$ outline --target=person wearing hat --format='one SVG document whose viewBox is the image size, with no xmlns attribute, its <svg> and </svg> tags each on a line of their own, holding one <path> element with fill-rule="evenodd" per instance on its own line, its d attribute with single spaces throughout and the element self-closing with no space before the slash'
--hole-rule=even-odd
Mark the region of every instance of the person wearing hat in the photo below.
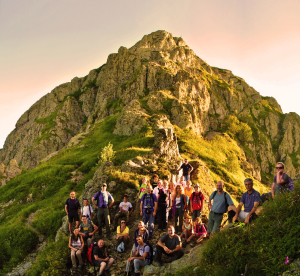
<svg viewBox="0 0 300 276">
<path fill-rule="evenodd" d="M 100 238 L 102 235 L 102 221 L 103 217 L 104 217 L 106 228 L 106 232 L 107 238 L 111 240 L 109 222 L 109 217 L 108 219 L 109 214 L 109 210 L 108 209 L 113 205 L 114 201 L 114 200 L 110 193 L 106 191 L 107 186 L 105 182 L 101 187 L 101 191 L 98 191 L 92 198 L 92 202 L 94 206 L 97 210 L 98 226 Z M 112 200 L 110 204 L 108 204 L 108 200 Z M 95 200 L 97 200 L 97 205 L 96 207 Z"/>
<path fill-rule="evenodd" d="M 195 191 L 191 194 L 190 198 L 191 204 L 190 203 L 191 208 L 191 212 L 193 215 L 193 220 L 194 222 L 196 218 L 201 216 L 201 214 L 203 211 L 204 206 L 203 204 L 204 198 L 203 194 L 199 190 L 199 184 L 196 184 L 194 188 Z"/>
</svg>

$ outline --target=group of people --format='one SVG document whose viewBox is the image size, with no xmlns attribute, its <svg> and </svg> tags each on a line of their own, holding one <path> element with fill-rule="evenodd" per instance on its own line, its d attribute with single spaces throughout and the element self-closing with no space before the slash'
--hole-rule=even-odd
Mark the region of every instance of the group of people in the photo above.
<svg viewBox="0 0 300 276">
<path fill-rule="evenodd" d="M 217 190 L 210 195 L 208 204 L 209 218 L 207 226 L 202 223 L 201 216 L 204 206 L 204 196 L 197 183 L 193 187 L 189 177 L 193 168 L 186 159 L 178 170 L 183 170 L 183 175 L 177 183 L 160 180 L 157 174 L 152 176 L 149 184 L 146 178 L 142 179 L 136 200 L 142 217 L 134 234 L 133 246 L 131 252 L 131 256 L 127 261 L 125 275 L 129 275 L 132 265 L 135 275 L 139 275 L 139 269 L 151 263 L 153 256 L 152 247 L 148 244 L 153 235 L 155 221 L 157 217 L 158 231 L 168 232 L 157 242 L 155 260 L 158 266 L 162 266 L 162 253 L 169 257 L 166 262 L 171 262 L 180 258 L 184 255 L 182 248 L 193 239 L 197 243 L 219 231 L 224 213 L 228 212 L 229 222 L 241 220 L 248 223 L 255 219 L 261 200 L 259 192 L 253 189 L 253 179 L 247 178 L 244 182 L 246 191 L 242 196 L 237 208 L 233 203 L 230 194 L 224 191 L 224 184 L 221 180 L 217 184 Z M 87 199 L 83 200 L 82 208 L 73 190 L 70 194 L 70 198 L 65 201 L 65 209 L 69 219 L 69 229 L 71 233 L 69 244 L 71 249 L 72 269 L 76 268 L 76 255 L 79 262 L 79 269 L 82 265 L 81 254 L 85 247 L 90 246 L 93 234 L 98 230 L 102 239 L 102 223 L 105 222 L 106 228 L 106 237 L 111 240 L 111 233 L 109 223 L 109 210 L 114 202 L 112 195 L 106 190 L 107 186 L 103 184 L 101 188 L 92 198 L 92 203 L 97 211 L 98 227 L 92 221 L 94 212 Z M 128 195 L 124 195 L 123 201 L 119 206 L 119 210 L 114 219 L 114 231 L 117 231 L 117 244 L 123 243 L 127 248 L 130 242 L 128 223 L 130 215 L 133 211 L 133 206 L 128 200 Z M 108 270 L 114 260 L 107 255 L 104 242 L 101 238 L 95 247 L 93 255 L 94 265 L 100 266 L 99 275 Z M 273 183 L 271 192 L 273 196 L 284 191 L 289 191 L 290 179 L 284 172 L 284 164 L 279 162 L 276 167 L 278 171 Z M 167 224 L 173 216 L 175 220 L 174 225 Z M 76 222 L 76 228 L 72 230 L 72 222 Z M 82 222 L 79 226 L 79 213 Z M 117 222 L 121 218 L 119 226 Z M 180 239 L 184 239 L 183 244 Z M 241 209 L 244 204 L 244 210 Z"/>
</svg>

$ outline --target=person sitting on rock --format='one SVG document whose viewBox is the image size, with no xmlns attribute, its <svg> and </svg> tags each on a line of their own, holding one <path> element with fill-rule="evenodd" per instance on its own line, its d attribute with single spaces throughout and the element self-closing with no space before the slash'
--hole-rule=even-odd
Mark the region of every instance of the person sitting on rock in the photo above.
<svg viewBox="0 0 300 276">
<path fill-rule="evenodd" d="M 154 226 L 154 221 L 156 213 L 157 207 L 157 199 L 156 195 L 152 193 L 152 187 L 149 183 L 147 186 L 147 193 L 143 195 L 141 199 L 140 210 L 140 215 L 143 216 L 143 221 L 145 225 L 149 222 L 150 225 L 149 230 L 149 236 L 148 240 L 150 240 L 152 237 Z"/>
<path fill-rule="evenodd" d="M 145 177 L 142 179 L 142 183 L 139 188 L 139 192 L 138 193 L 136 202 L 139 202 L 144 194 L 146 193 L 147 182 L 147 178 Z"/>
<path fill-rule="evenodd" d="M 79 214 L 80 205 L 79 201 L 75 196 L 75 191 L 71 191 L 70 196 L 71 197 L 67 199 L 65 203 L 65 210 L 68 217 L 69 223 L 69 230 L 71 235 L 72 233 L 72 225 L 75 220 L 76 223 L 76 228 L 78 228 L 79 224 L 79 217 L 78 212 Z"/>
<path fill-rule="evenodd" d="M 84 242 L 82 237 L 79 233 L 79 229 L 77 228 L 73 230 L 72 229 L 72 233 L 69 239 L 69 247 L 71 250 L 71 254 L 72 266 L 71 271 L 74 271 L 77 267 L 76 260 L 76 256 L 77 256 L 79 263 L 79 264 L 78 268 L 81 269 L 83 264 L 82 258 L 81 254 L 84 247 Z"/>
<path fill-rule="evenodd" d="M 118 241 L 117 244 L 121 244 L 119 243 L 124 242 L 125 248 L 126 248 L 129 242 L 130 237 L 129 234 L 129 229 L 126 225 L 126 223 L 125 219 L 121 219 L 120 226 L 117 227 L 117 235 L 116 240 Z"/>
<path fill-rule="evenodd" d="M 239 217 L 242 220 L 244 220 L 245 224 L 249 223 L 251 218 L 252 221 L 256 216 L 255 213 L 261 201 L 260 198 L 260 193 L 253 189 L 253 180 L 249 178 L 246 178 L 244 182 L 247 192 L 245 192 L 242 196 L 239 204 L 237 208 L 236 214 L 233 219 L 233 221 L 237 221 Z M 244 204 L 244 210 L 241 210 L 241 209 Z"/>
<path fill-rule="evenodd" d="M 98 229 L 98 228 L 92 221 L 88 221 L 86 216 L 82 216 L 82 222 L 79 227 L 80 232 L 81 232 L 80 234 L 83 238 L 85 245 L 85 252 L 87 251 L 87 247 L 89 247 L 91 243 L 92 237 L 94 234 Z"/>
<path fill-rule="evenodd" d="M 110 209 L 114 202 L 114 200 L 110 193 L 106 191 L 107 186 L 105 182 L 101 187 L 101 191 L 98 191 L 94 196 L 93 194 L 92 201 L 94 206 L 97 211 L 98 225 L 99 235 L 101 238 L 102 234 L 102 221 L 103 217 L 104 217 L 106 228 L 106 235 L 108 239 L 111 239 L 109 221 L 109 207 Z M 112 200 L 111 201 L 110 205 L 108 204 L 108 200 Z M 95 201 L 96 200 L 97 200 L 97 205 L 99 206 L 96 206 Z"/>
<path fill-rule="evenodd" d="M 134 231 L 134 242 L 132 250 L 132 256 L 135 255 L 138 245 L 137 241 L 136 240 L 137 236 L 142 236 L 144 243 L 148 243 L 147 242 L 149 235 L 149 233 L 147 229 L 146 229 L 143 221 L 139 221 L 138 225 L 138 229 Z"/>
<path fill-rule="evenodd" d="M 230 195 L 226 192 L 224 190 L 224 184 L 221 180 L 217 184 L 217 191 L 214 191 L 211 195 L 209 199 L 209 202 L 208 206 L 210 213 L 209 212 L 208 230 L 207 228 L 208 235 L 211 235 L 218 231 L 221 224 L 223 218 L 223 214 L 227 212 L 227 207 L 232 209 L 232 210 L 236 211 L 236 209 L 234 205 Z M 213 203 L 212 205 L 212 201 L 213 199 Z"/>
<path fill-rule="evenodd" d="M 190 174 L 193 170 L 193 167 L 189 164 L 188 159 L 185 159 L 183 164 L 180 167 L 179 169 L 178 167 L 177 174 L 182 168 L 183 172 L 183 176 L 185 181 L 189 180 L 190 178 Z"/>
<path fill-rule="evenodd" d="M 186 242 L 189 243 L 192 239 L 196 238 L 197 239 L 196 242 L 197 244 L 201 242 L 206 236 L 207 235 L 207 231 L 204 225 L 203 223 L 202 225 L 202 220 L 198 217 L 197 217 L 194 223 L 195 223 L 194 233 L 188 238 Z"/>
<path fill-rule="evenodd" d="M 272 185 L 271 191 L 273 199 L 275 197 L 275 193 L 277 195 L 282 192 L 290 192 L 289 186 L 290 180 L 289 176 L 285 173 L 284 172 L 284 163 L 280 162 L 279 161 L 276 165 L 277 174 L 276 175 L 274 178 Z"/>
<path fill-rule="evenodd" d="M 182 227 L 182 232 L 180 236 L 181 240 L 184 236 L 185 238 L 185 242 L 194 232 L 192 220 L 192 217 L 191 217 L 187 215 L 186 215 L 184 219 L 184 221 Z"/>
<path fill-rule="evenodd" d="M 183 221 L 184 210 L 186 210 L 187 206 L 186 202 L 186 198 L 182 193 L 183 189 L 181 185 L 177 185 L 176 188 L 176 193 L 175 197 L 173 201 L 173 207 L 172 205 L 173 211 L 173 216 L 175 216 L 175 225 L 176 233 L 181 234 Z"/>
<path fill-rule="evenodd" d="M 130 267 L 130 262 L 133 261 L 134 269 L 134 274 L 135 276 L 139 276 L 140 275 L 139 272 L 140 268 L 150 264 L 150 255 L 151 253 L 150 248 L 145 242 L 144 244 L 143 237 L 139 235 L 136 237 L 136 241 L 138 244 L 138 246 L 135 254 L 127 260 L 126 268 L 124 276 L 126 276 L 131 275 L 129 271 Z"/>
<path fill-rule="evenodd" d="M 151 178 L 150 183 L 153 189 L 155 189 L 155 187 L 157 187 L 159 179 L 159 176 L 156 174 L 154 174 Z"/>
<path fill-rule="evenodd" d="M 133 207 L 131 203 L 129 202 L 128 201 L 128 196 L 129 195 L 125 194 L 123 200 L 124 201 L 119 204 L 119 211 L 115 216 L 115 220 L 114 224 L 115 226 L 114 231 L 116 231 L 118 222 L 119 217 L 120 218 L 125 218 L 125 219 L 128 223 L 129 219 L 130 214 L 133 212 Z"/>
<path fill-rule="evenodd" d="M 99 271 L 99 276 L 102 275 L 104 271 L 108 271 L 114 261 L 114 259 L 109 257 L 107 253 L 105 244 L 103 240 L 101 239 L 100 239 L 97 244 L 97 246 L 94 246 L 92 254 L 93 255 L 92 262 L 94 265 L 100 268 Z"/>
<path fill-rule="evenodd" d="M 93 219 L 93 209 L 91 205 L 89 203 L 87 199 L 83 199 L 83 206 L 81 207 L 80 218 L 82 221 L 82 216 L 86 216 L 87 220 L 90 221 Z"/>
<path fill-rule="evenodd" d="M 190 203 L 191 212 L 193 217 L 193 221 L 195 221 L 196 218 L 201 216 L 201 214 L 203 211 L 204 206 L 203 201 L 204 201 L 204 197 L 200 190 L 199 189 L 199 184 L 196 184 L 194 188 L 196 190 L 191 194 L 190 198 L 191 204 Z"/>
<path fill-rule="evenodd" d="M 168 229 L 168 234 L 164 235 L 158 242 L 156 248 L 157 250 L 157 254 L 156 261 L 160 267 L 163 263 L 162 262 L 162 254 L 164 254 L 171 258 L 170 259 L 164 263 L 169 263 L 181 258 L 184 254 L 182 250 L 181 241 L 180 237 L 175 234 L 175 230 L 173 226 L 169 226 Z"/>
</svg>

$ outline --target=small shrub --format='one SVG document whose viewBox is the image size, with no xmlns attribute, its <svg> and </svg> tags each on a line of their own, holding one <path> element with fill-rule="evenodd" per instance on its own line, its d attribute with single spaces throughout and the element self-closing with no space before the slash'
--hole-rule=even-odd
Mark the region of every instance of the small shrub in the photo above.
<svg viewBox="0 0 300 276">
<path fill-rule="evenodd" d="M 115 151 L 113 149 L 113 145 L 109 142 L 107 146 L 104 147 L 100 155 L 100 159 L 101 163 L 103 163 L 107 161 L 112 161 L 115 156 Z"/>
</svg>

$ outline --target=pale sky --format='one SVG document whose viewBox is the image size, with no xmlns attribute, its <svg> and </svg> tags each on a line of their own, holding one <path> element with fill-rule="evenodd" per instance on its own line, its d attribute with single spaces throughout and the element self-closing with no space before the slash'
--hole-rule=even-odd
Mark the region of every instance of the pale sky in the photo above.
<svg viewBox="0 0 300 276">
<path fill-rule="evenodd" d="M 241 77 L 264 96 L 272 96 L 276 98 L 285 113 L 292 112 L 300 113 L 298 105 L 300 86 L 300 0 L 253 0 L 249 1 L 243 0 L 162 0 L 116 0 L 112 1 L 92 0 L 0 0 L 0 128 L 0 148 L 2 147 L 8 134 L 13 130 L 19 117 L 44 95 L 60 84 L 70 81 L 74 76 L 83 77 L 91 70 L 105 63 L 108 55 L 118 51 L 119 46 L 131 47 L 145 35 L 158 30 L 165 30 L 176 36 L 181 36 L 194 52 L 210 65 L 231 70 L 236 75 Z"/>
</svg>

